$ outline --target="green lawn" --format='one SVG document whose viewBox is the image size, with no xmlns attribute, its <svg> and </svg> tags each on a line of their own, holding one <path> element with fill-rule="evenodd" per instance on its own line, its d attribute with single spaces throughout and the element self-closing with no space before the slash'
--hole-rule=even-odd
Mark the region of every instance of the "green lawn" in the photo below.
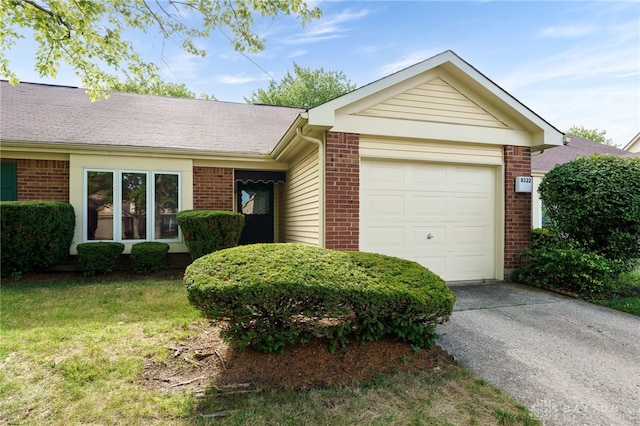
<svg viewBox="0 0 640 426">
<path fill-rule="evenodd" d="M 640 316 L 640 266 L 633 271 L 621 275 L 620 280 L 620 284 L 626 289 L 626 293 L 633 294 L 625 297 L 615 297 L 611 300 L 606 300 L 598 301 L 598 304 L 617 310 Z"/>
<path fill-rule="evenodd" d="M 2 284 L 0 311 L 0 412 L 6 424 L 36 424 L 59 425 L 91 424 L 163 425 L 221 424 L 242 425 L 250 424 L 397 425 L 525 425 L 540 424 L 529 412 L 496 389 L 459 366 L 427 371 L 380 376 L 373 382 L 306 391 L 276 390 L 222 397 L 213 392 L 201 399 L 189 393 L 169 393 L 144 388 L 140 379 L 145 363 L 152 359 L 160 362 L 169 356 L 167 347 L 203 331 L 207 324 L 188 302 L 180 279 L 138 279 L 104 282 L 93 279 L 83 283 L 55 282 Z M 223 417 L 212 417 L 212 413 L 224 413 Z"/>
</svg>

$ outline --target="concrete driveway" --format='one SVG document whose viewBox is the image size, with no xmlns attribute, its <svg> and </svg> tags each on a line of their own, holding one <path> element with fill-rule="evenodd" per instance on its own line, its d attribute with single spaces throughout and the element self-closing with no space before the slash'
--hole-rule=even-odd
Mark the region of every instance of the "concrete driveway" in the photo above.
<svg viewBox="0 0 640 426">
<path fill-rule="evenodd" d="M 438 328 L 440 345 L 472 371 L 504 391 L 530 409 L 547 425 L 640 425 L 640 318 L 526 285 L 509 283 L 459 284 L 449 284 L 457 299 L 450 322 Z"/>
</svg>

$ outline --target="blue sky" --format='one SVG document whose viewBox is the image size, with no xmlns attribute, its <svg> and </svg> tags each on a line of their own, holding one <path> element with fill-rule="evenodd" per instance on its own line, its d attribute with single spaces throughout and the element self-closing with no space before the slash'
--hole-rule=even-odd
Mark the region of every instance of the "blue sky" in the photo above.
<svg viewBox="0 0 640 426">
<path fill-rule="evenodd" d="M 247 58 L 234 51 L 220 31 L 197 43 L 209 51 L 205 59 L 184 54 L 173 42 L 164 43 L 159 33 L 136 38 L 135 42 L 146 58 L 159 64 L 164 80 L 186 84 L 193 92 L 213 94 L 222 101 L 242 102 L 259 88 L 266 88 L 271 77 L 277 80 L 293 69 L 293 61 L 305 68 L 343 71 L 353 84 L 361 86 L 447 50 L 452 50 L 493 81 L 560 130 L 576 125 L 605 130 L 613 142 L 623 147 L 640 129 L 640 2 L 580 1 L 482 1 L 468 2 L 446 1 L 311 1 L 323 10 L 323 17 L 302 28 L 294 18 L 284 16 L 258 20 L 254 29 L 266 39 L 266 50 Z M 10 63 L 22 81 L 41 82 L 79 86 L 79 79 L 67 68 L 63 68 L 56 79 L 41 79 L 33 69 L 33 43 L 27 39 L 9 54 Z"/>
</svg>

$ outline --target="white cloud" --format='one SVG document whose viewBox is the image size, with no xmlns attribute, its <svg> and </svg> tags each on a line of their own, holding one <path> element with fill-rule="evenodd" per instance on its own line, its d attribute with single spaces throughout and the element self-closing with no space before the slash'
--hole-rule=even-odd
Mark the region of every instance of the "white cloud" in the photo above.
<svg viewBox="0 0 640 426">
<path fill-rule="evenodd" d="M 414 65 L 427 59 L 434 56 L 439 52 L 432 50 L 420 50 L 422 51 L 417 51 L 403 57 L 394 62 L 386 64 L 379 68 L 376 74 L 379 77 L 383 77 L 389 75 L 413 65 Z"/>
<path fill-rule="evenodd" d="M 505 89 L 513 90 L 541 83 L 546 85 L 555 84 L 562 81 L 566 83 L 594 79 L 607 79 L 638 75 L 640 72 L 637 61 L 630 58 L 638 58 L 639 48 L 633 45 L 617 46 L 607 43 L 588 47 L 581 46 L 567 50 L 538 62 L 526 64 L 512 71 L 510 75 L 500 79 L 502 85 Z"/>
<path fill-rule="evenodd" d="M 638 61 L 640 49 L 636 44 L 609 39 L 602 43 L 590 46 L 581 45 L 561 52 L 539 61 L 523 64 L 503 78 L 496 78 L 497 83 L 563 131 L 574 125 L 582 125 L 588 128 L 605 129 L 609 137 L 618 145 L 624 145 L 640 130 L 640 68 Z"/>
<path fill-rule="evenodd" d="M 376 53 L 379 49 L 379 47 L 378 46 L 370 45 L 368 46 L 364 46 L 359 50 L 360 52 L 361 53 L 366 55 Z"/>
<path fill-rule="evenodd" d="M 287 58 L 294 58 L 306 55 L 310 52 L 307 50 L 297 50 L 293 52 L 291 52 L 288 56 L 287 54 Z"/>
<path fill-rule="evenodd" d="M 245 73 L 241 75 L 222 75 L 217 77 L 216 80 L 219 83 L 225 84 L 238 85 L 256 82 L 261 81 L 269 80 L 268 76 L 262 76 L 258 77 L 246 75 Z"/>
<path fill-rule="evenodd" d="M 179 52 L 164 60 L 164 66 L 162 67 L 161 74 L 164 78 L 171 78 L 175 77 L 183 81 L 192 79 L 198 77 L 201 70 L 203 58 L 189 54 L 185 52 Z"/>
<path fill-rule="evenodd" d="M 561 26 L 548 27 L 539 31 L 537 35 L 544 38 L 577 38 L 589 35 L 594 33 L 599 29 L 593 25 L 563 25 Z"/>
<path fill-rule="evenodd" d="M 345 37 L 351 29 L 348 24 L 361 19 L 369 15 L 369 10 L 365 9 L 355 12 L 347 10 L 332 16 L 324 17 L 320 20 L 311 23 L 299 33 L 283 40 L 284 43 L 294 45 L 318 42 L 332 39 Z"/>
</svg>

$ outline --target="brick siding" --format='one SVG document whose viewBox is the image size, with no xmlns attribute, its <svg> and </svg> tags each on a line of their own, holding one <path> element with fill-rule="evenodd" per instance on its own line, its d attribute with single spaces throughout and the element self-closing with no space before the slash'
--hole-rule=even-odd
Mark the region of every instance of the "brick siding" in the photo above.
<svg viewBox="0 0 640 426">
<path fill-rule="evenodd" d="M 2 158 L 1 162 L 12 162 L 16 163 L 17 173 L 17 201 L 54 201 L 69 202 L 69 161 L 59 160 L 14 159 Z"/>
<path fill-rule="evenodd" d="M 346 133 L 326 132 L 326 181 L 325 244 L 326 248 L 342 250 L 359 250 L 359 135 Z"/>
<path fill-rule="evenodd" d="M 234 207 L 234 190 L 233 169 L 229 168 L 193 166 L 193 209 L 209 209 L 233 211 Z"/>
<path fill-rule="evenodd" d="M 520 263 L 518 255 L 531 244 L 531 211 L 532 193 L 515 193 L 515 177 L 520 176 L 531 176 L 531 152 L 530 147 L 504 146 L 505 177 L 505 250 L 504 257 L 505 279 L 509 279 L 512 272 L 519 268 Z"/>
</svg>

